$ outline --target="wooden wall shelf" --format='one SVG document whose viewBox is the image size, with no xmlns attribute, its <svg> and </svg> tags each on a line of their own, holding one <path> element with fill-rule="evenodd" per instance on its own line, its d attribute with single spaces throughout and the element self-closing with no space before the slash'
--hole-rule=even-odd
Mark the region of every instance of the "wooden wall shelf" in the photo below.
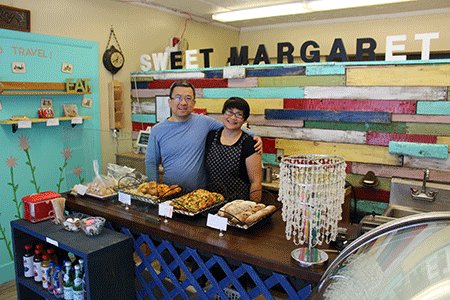
<svg viewBox="0 0 450 300">
<path fill-rule="evenodd" d="M 0 82 L 0 95 L 10 95 L 14 96 L 19 95 L 76 95 L 91 94 L 91 92 L 75 92 L 66 90 L 66 83 L 62 82 Z"/>
<path fill-rule="evenodd" d="M 75 118 L 82 118 L 83 120 L 92 118 L 92 116 L 80 116 L 76 117 L 58 117 L 46 119 L 42 118 L 32 118 L 25 120 L 20 120 L 23 121 L 31 121 L 31 123 L 43 123 L 48 121 L 49 120 L 53 119 L 57 119 L 60 121 L 70 121 Z M 12 120 L 0 120 L 0 125 L 11 125 L 12 127 L 12 132 L 14 133 L 18 130 L 18 125 L 20 121 Z M 71 123 L 72 127 L 74 127 L 78 124 L 72 124 Z"/>
</svg>

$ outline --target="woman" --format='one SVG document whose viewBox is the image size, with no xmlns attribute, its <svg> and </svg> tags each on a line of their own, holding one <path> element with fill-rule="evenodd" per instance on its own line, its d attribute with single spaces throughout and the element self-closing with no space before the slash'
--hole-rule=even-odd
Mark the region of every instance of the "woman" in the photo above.
<svg viewBox="0 0 450 300">
<path fill-rule="evenodd" d="M 252 200 L 260 202 L 262 193 L 262 178 L 261 155 L 254 151 L 254 142 L 252 137 L 240 129 L 249 116 L 250 110 L 248 103 L 244 99 L 237 97 L 231 97 L 224 103 L 222 111 L 224 127 L 218 130 L 210 131 L 207 138 L 206 147 L 206 164 L 208 175 L 208 190 L 223 194 L 227 201 L 238 199 Z"/>
</svg>

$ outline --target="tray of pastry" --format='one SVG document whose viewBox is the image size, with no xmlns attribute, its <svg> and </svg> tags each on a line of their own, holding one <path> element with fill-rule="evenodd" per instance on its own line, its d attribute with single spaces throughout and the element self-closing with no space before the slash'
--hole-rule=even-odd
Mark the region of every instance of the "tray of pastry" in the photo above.
<svg viewBox="0 0 450 300">
<path fill-rule="evenodd" d="M 222 194 L 212 192 L 202 189 L 198 189 L 179 197 L 171 200 L 167 203 L 173 206 L 175 213 L 181 214 L 189 216 L 193 216 L 204 213 L 208 212 L 223 205 L 225 200 Z"/>
<path fill-rule="evenodd" d="M 278 208 L 273 205 L 266 205 L 262 203 L 257 203 L 252 201 L 246 200 L 235 200 L 226 204 L 218 211 L 217 215 L 228 219 L 228 226 L 235 227 L 241 229 L 248 229 L 255 225 L 264 221 L 271 217 L 272 214 L 275 213 Z"/>
<path fill-rule="evenodd" d="M 153 181 L 141 183 L 135 187 L 131 187 L 129 186 L 121 189 L 121 192 L 131 195 L 131 199 L 140 201 L 151 204 L 157 204 L 168 200 L 178 196 L 182 193 L 182 188 L 178 185 L 167 185 L 162 183 L 158 183 Z"/>
<path fill-rule="evenodd" d="M 117 195 L 117 193 L 114 189 L 114 186 L 108 186 L 97 182 L 87 183 L 87 189 L 85 195 L 104 200 Z"/>
</svg>

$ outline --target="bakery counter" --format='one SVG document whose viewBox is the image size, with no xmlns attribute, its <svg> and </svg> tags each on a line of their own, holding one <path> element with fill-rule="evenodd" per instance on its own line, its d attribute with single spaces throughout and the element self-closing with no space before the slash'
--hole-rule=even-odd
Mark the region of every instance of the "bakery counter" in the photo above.
<svg viewBox="0 0 450 300">
<path fill-rule="evenodd" d="M 91 215 L 102 216 L 120 228 L 124 232 L 132 232 L 136 243 L 135 248 L 142 259 L 151 262 L 156 259 L 163 265 L 167 264 L 172 271 L 176 269 L 177 264 L 186 274 L 186 281 L 191 283 L 180 283 L 180 292 L 189 285 L 196 287 L 195 281 L 203 274 L 207 277 L 208 281 L 219 295 L 230 284 L 241 293 L 247 292 L 244 286 L 240 284 L 243 274 L 248 273 L 258 288 L 250 289 L 249 295 L 262 295 L 269 296 L 273 291 L 271 290 L 276 284 L 290 286 L 285 292 L 290 297 L 295 289 L 297 299 L 301 293 L 308 294 L 312 285 L 318 283 L 329 262 L 321 266 L 310 268 L 303 268 L 291 259 L 290 252 L 297 247 L 292 241 L 288 241 L 285 236 L 285 225 L 281 217 L 281 210 L 277 211 L 266 221 L 247 230 L 230 228 L 220 237 L 219 231 L 206 226 L 206 216 L 200 216 L 192 217 L 174 214 L 172 219 L 165 223 L 158 218 L 156 206 L 143 211 L 142 207 L 133 205 L 127 210 L 116 200 L 101 200 L 89 197 L 67 195 L 66 204 L 70 209 Z M 225 279 L 215 281 L 211 259 L 207 260 L 203 257 L 214 259 L 220 266 L 226 275 Z M 168 260 L 153 252 L 164 252 L 164 245 L 167 246 L 172 258 Z M 188 270 L 191 266 L 186 256 L 191 256 L 199 265 L 197 270 Z M 174 279 L 168 274 L 150 274 L 156 282 L 165 276 Z M 141 249 L 144 241 L 150 249 L 151 254 L 147 255 Z M 331 261 L 337 256 L 332 250 L 328 253 Z M 292 283 L 293 278 L 303 283 L 299 287 Z M 257 285 L 264 284 L 267 290 Z M 255 282 L 254 275 L 258 278 Z"/>
</svg>

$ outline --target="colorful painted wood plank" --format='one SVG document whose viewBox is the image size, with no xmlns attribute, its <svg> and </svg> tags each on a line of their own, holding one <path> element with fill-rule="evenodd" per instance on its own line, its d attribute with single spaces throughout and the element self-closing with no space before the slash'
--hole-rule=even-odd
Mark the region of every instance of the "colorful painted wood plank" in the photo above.
<svg viewBox="0 0 450 300">
<path fill-rule="evenodd" d="M 132 122 L 150 123 L 156 123 L 156 115 L 152 114 L 132 114 L 131 116 Z"/>
<path fill-rule="evenodd" d="M 390 195 L 390 190 L 385 190 L 377 188 L 359 187 L 354 187 L 355 198 L 360 199 L 378 202 L 389 203 Z"/>
<path fill-rule="evenodd" d="M 331 142 L 355 144 L 365 144 L 366 139 L 365 132 L 351 131 L 328 130 L 320 129 L 301 128 L 285 127 L 261 126 L 257 126 L 251 125 L 251 131 L 260 136 L 278 138 L 282 138 L 302 140 L 317 141 Z"/>
<path fill-rule="evenodd" d="M 228 87 L 228 81 L 227 79 L 211 78 L 203 78 L 201 79 L 193 79 L 187 80 L 196 88 L 221 88 Z M 171 79 L 169 80 L 156 80 L 149 82 L 147 88 L 150 89 L 169 89 L 172 84 L 176 81 L 175 79 Z"/>
<path fill-rule="evenodd" d="M 264 164 L 275 165 L 279 165 L 280 162 L 279 162 L 277 157 L 276 154 L 263 153 L 262 156 L 262 163 Z"/>
<path fill-rule="evenodd" d="M 132 122 L 132 130 L 135 131 L 146 130 L 148 126 L 149 127 L 151 127 L 155 124 L 153 123 L 146 123 L 136 122 Z"/>
<path fill-rule="evenodd" d="M 147 89 L 148 85 L 151 81 L 135 81 L 132 77 L 130 83 L 131 89 Z"/>
<path fill-rule="evenodd" d="M 148 82 L 154 80 L 154 79 L 152 75 L 147 75 L 131 73 L 130 78 L 131 82 L 135 82 L 134 81 L 138 82 L 145 81 L 143 82 Z"/>
<path fill-rule="evenodd" d="M 301 120 L 270 120 L 266 119 L 264 115 L 250 115 L 250 116 L 247 121 L 247 122 L 250 126 L 257 125 L 266 126 L 287 127 L 296 127 L 300 128 L 304 126 L 304 122 Z"/>
<path fill-rule="evenodd" d="M 330 75 L 326 76 L 292 76 L 270 77 L 258 77 L 258 87 L 274 87 L 283 86 L 285 87 L 292 86 L 341 86 L 345 85 L 345 76 L 335 76 Z"/>
<path fill-rule="evenodd" d="M 414 114 L 416 111 L 416 102 L 414 101 L 381 100 L 348 100 L 326 99 L 312 99 L 307 98 L 303 99 L 284 99 L 284 109 L 316 110 L 359 111 L 374 111 L 395 113 L 404 114 Z"/>
<path fill-rule="evenodd" d="M 341 65 L 307 65 L 305 74 L 308 76 L 323 75 L 345 75 L 346 71 L 345 66 Z"/>
<path fill-rule="evenodd" d="M 420 115 L 450 115 L 450 101 L 418 101 L 417 104 L 417 114 Z"/>
<path fill-rule="evenodd" d="M 131 105 L 131 109 L 132 113 L 137 114 L 155 114 L 156 104 L 155 102 L 132 102 Z"/>
<path fill-rule="evenodd" d="M 207 109 L 205 108 L 194 108 L 193 111 L 193 113 L 200 114 L 202 114 L 207 115 Z"/>
<path fill-rule="evenodd" d="M 390 114 L 385 112 L 360 112 L 338 111 L 331 111 L 309 110 L 290 110 L 270 109 L 266 109 L 265 114 L 267 119 L 299 119 L 303 120 L 326 121 L 348 122 L 352 122 L 379 123 L 390 123 Z"/>
<path fill-rule="evenodd" d="M 392 118 L 392 122 L 399 122 L 426 123 L 433 123 L 450 124 L 450 116 L 444 115 L 414 115 L 396 114 L 392 114 L 391 117 Z"/>
<path fill-rule="evenodd" d="M 203 89 L 203 97 L 208 98 L 227 98 L 235 96 L 238 96 L 246 99 L 251 98 L 303 98 L 303 88 L 299 87 L 258 87 L 256 88 L 207 88 Z"/>
<path fill-rule="evenodd" d="M 179 73 L 172 72 L 168 73 L 158 73 L 152 74 L 152 75 L 155 80 L 172 79 L 187 79 L 204 78 L 205 74 L 202 72 L 181 72 Z"/>
<path fill-rule="evenodd" d="M 223 78 L 223 71 L 222 69 L 220 70 L 207 70 L 203 71 L 205 78 Z"/>
<path fill-rule="evenodd" d="M 351 172 L 355 174 L 365 175 L 369 171 L 374 172 L 376 176 L 387 177 L 396 177 L 423 180 L 423 168 L 416 168 L 391 166 L 371 164 L 359 163 L 352 163 L 352 167 Z M 428 180 L 438 182 L 450 182 L 450 172 L 439 170 L 430 169 L 430 176 Z"/>
<path fill-rule="evenodd" d="M 132 103 L 135 102 L 139 102 L 141 103 L 146 102 L 150 102 L 154 103 L 156 102 L 156 98 L 155 97 L 145 98 L 140 98 L 130 97 Z"/>
<path fill-rule="evenodd" d="M 139 90 L 134 89 L 132 90 L 131 91 L 131 97 L 138 98 L 147 98 L 159 96 L 169 95 L 169 89 L 137 89 Z M 196 93 L 196 97 L 199 98 L 203 97 L 203 89 L 201 88 L 197 88 L 195 89 Z"/>
<path fill-rule="evenodd" d="M 258 85 L 258 78 L 256 77 L 249 77 L 245 78 L 234 78 L 228 79 L 228 87 L 231 88 L 246 88 L 257 87 Z"/>
<path fill-rule="evenodd" d="M 279 98 L 267 99 L 259 99 L 251 98 L 246 100 L 250 107 L 250 112 L 252 115 L 257 114 L 264 114 L 266 108 L 270 108 L 283 109 L 283 99 Z M 197 98 L 196 106 L 199 107 L 207 108 L 209 114 L 210 113 L 221 114 L 224 102 L 228 99 L 221 98 L 223 99 L 217 98 Z"/>
<path fill-rule="evenodd" d="M 424 169 L 432 169 L 445 171 L 450 172 L 450 158 L 445 160 L 440 159 L 436 159 L 422 158 L 410 156 L 405 156 L 403 159 L 403 166 L 406 167 Z"/>
<path fill-rule="evenodd" d="M 409 142 L 403 142 L 389 141 L 389 153 L 393 154 L 411 156 L 428 158 L 447 159 L 448 157 L 448 145 L 440 144 L 415 143 Z"/>
<path fill-rule="evenodd" d="M 304 97 L 295 97 L 297 98 L 342 99 L 386 100 L 427 100 L 431 101 L 436 100 L 445 100 L 447 97 L 447 87 L 415 87 L 397 86 L 387 87 L 373 86 L 365 87 L 349 86 L 341 87 L 337 86 L 333 87 L 316 87 L 310 86 L 304 88 Z"/>
<path fill-rule="evenodd" d="M 262 138 L 263 142 L 263 153 L 272 154 L 276 154 L 275 139 L 273 138 L 264 137 Z"/>
<path fill-rule="evenodd" d="M 249 77 L 257 77 L 280 76 L 289 76 L 304 75 L 305 73 L 305 67 L 303 66 L 291 66 L 287 65 L 287 66 L 282 67 L 262 68 L 264 67 L 258 68 L 247 68 L 246 71 L 246 76 Z"/>
<path fill-rule="evenodd" d="M 371 131 L 366 133 L 366 144 L 373 145 L 388 146 L 390 141 L 406 142 L 427 143 L 436 144 L 437 140 L 436 136 L 427 135 L 409 134 L 401 134 L 382 132 L 373 132 Z"/>
<path fill-rule="evenodd" d="M 450 86 L 450 64 L 437 64 L 435 65 L 401 66 L 370 66 L 362 68 L 358 67 L 347 67 L 347 85 L 350 86 Z"/>
<path fill-rule="evenodd" d="M 366 131 L 376 131 L 398 133 L 406 133 L 406 123 L 391 123 L 387 124 L 367 123 L 356 123 L 334 122 L 308 121 L 305 121 L 304 128 L 315 128 L 328 129 L 343 130 Z"/>
<path fill-rule="evenodd" d="M 435 143 L 442 144 L 447 144 L 449 148 L 449 152 L 450 150 L 450 137 L 444 137 L 440 136 L 438 137 L 437 138 L 437 142 Z"/>
<path fill-rule="evenodd" d="M 405 123 L 406 125 L 406 133 L 415 134 L 426 134 L 440 136 L 450 136 L 450 124 L 446 124 L 416 123 Z"/>
<path fill-rule="evenodd" d="M 362 145 L 338 143 L 328 143 L 324 142 L 282 139 L 276 138 L 276 149 L 283 149 L 286 156 L 308 154 L 325 154 L 342 156 L 346 161 L 355 162 L 371 163 L 387 165 L 394 165 L 398 166 L 401 165 L 401 159 L 396 155 L 389 154 L 387 147 L 367 145 Z"/>
</svg>

